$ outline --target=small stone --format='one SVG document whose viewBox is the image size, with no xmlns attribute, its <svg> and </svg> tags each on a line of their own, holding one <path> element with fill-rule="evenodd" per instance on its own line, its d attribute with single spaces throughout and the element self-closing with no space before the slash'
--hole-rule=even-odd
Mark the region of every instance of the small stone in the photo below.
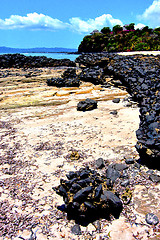
<svg viewBox="0 0 160 240">
<path fill-rule="evenodd" d="M 81 235 L 82 233 L 81 234 L 81 229 L 79 225 L 77 224 L 75 224 L 71 229 L 72 233 L 76 235 Z"/>
<path fill-rule="evenodd" d="M 146 222 L 151 225 L 157 225 L 159 223 L 159 219 L 158 218 L 155 214 L 151 213 L 148 213 L 146 216 Z"/>
<path fill-rule="evenodd" d="M 110 112 L 110 114 L 115 115 L 119 114 L 118 113 L 118 111 L 116 110 L 114 110 Z"/>
<path fill-rule="evenodd" d="M 134 164 L 134 159 L 130 158 L 129 159 L 125 159 L 125 163 L 128 164 Z"/>
<path fill-rule="evenodd" d="M 116 98 L 111 101 L 114 103 L 119 103 L 120 102 L 120 98 Z"/>
<path fill-rule="evenodd" d="M 102 169 L 104 166 L 105 168 L 105 166 L 103 158 L 98 158 L 96 161 L 96 165 L 98 169 Z"/>
<path fill-rule="evenodd" d="M 149 177 L 149 178 L 152 182 L 156 183 L 160 182 L 160 176 L 159 176 L 155 174 L 151 174 Z"/>
<path fill-rule="evenodd" d="M 129 185 L 129 180 L 128 179 L 124 180 L 122 183 L 121 181 L 121 186 L 124 186 L 125 187 Z"/>
<path fill-rule="evenodd" d="M 73 201 L 77 201 L 78 202 L 84 200 L 92 190 L 92 186 L 88 186 L 88 187 L 82 189 L 77 192 L 73 197 Z"/>
<path fill-rule="evenodd" d="M 108 167 L 107 171 L 106 169 L 106 177 L 112 181 L 113 182 L 115 182 L 117 178 L 121 177 L 120 176 L 120 173 L 115 169 L 111 167 Z"/>
<path fill-rule="evenodd" d="M 114 169 L 118 170 L 116 171 L 121 171 L 127 169 L 129 167 L 125 164 L 119 163 L 117 163 L 113 166 L 114 168 Z"/>
</svg>

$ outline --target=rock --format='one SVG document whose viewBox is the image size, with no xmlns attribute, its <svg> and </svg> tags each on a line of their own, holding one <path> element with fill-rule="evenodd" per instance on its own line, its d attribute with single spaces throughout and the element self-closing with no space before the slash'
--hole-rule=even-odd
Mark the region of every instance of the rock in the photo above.
<svg viewBox="0 0 160 240">
<path fill-rule="evenodd" d="M 129 179 L 127 179 L 121 182 L 121 186 L 125 187 L 129 185 Z"/>
<path fill-rule="evenodd" d="M 74 172 L 70 171 L 67 175 L 68 180 L 61 179 L 59 186 L 53 188 L 56 192 L 58 194 L 63 197 L 65 204 L 65 210 L 69 219 L 74 219 L 78 222 L 80 222 L 83 224 L 88 222 L 92 222 L 102 217 L 107 219 L 111 213 L 116 217 L 118 216 L 122 209 L 122 203 L 120 199 L 112 192 L 113 185 L 110 179 L 107 179 L 106 176 L 100 174 L 94 170 L 92 170 L 87 167 L 79 169 L 81 170 Z"/>
<path fill-rule="evenodd" d="M 56 78 L 50 78 L 52 79 L 47 79 L 47 85 L 49 86 L 64 87 L 79 87 L 80 83 L 80 82 L 79 80 L 75 78 L 76 79 L 72 79 L 68 78 L 70 79 Z"/>
<path fill-rule="evenodd" d="M 76 224 L 71 228 L 72 233 L 76 235 L 81 235 L 82 234 L 81 231 L 80 225 Z"/>
<path fill-rule="evenodd" d="M 85 199 L 86 199 L 88 195 L 92 190 L 93 189 L 92 186 L 88 186 L 88 187 L 82 189 L 77 192 L 73 197 L 73 201 L 77 202 L 81 202 Z"/>
<path fill-rule="evenodd" d="M 97 101 L 87 98 L 85 101 L 80 101 L 77 105 L 77 111 L 89 111 L 97 108 Z"/>
<path fill-rule="evenodd" d="M 159 176 L 155 174 L 150 174 L 149 178 L 152 182 L 157 183 L 159 183 L 160 181 L 160 176 Z"/>
<path fill-rule="evenodd" d="M 120 102 L 120 98 L 116 98 L 111 101 L 114 103 L 119 103 Z"/>
<path fill-rule="evenodd" d="M 125 163 L 128 164 L 134 164 L 135 163 L 134 159 L 130 158 L 129 159 L 125 159 Z"/>
<path fill-rule="evenodd" d="M 102 185 L 100 184 L 95 190 L 95 199 L 99 199 L 102 192 Z"/>
<path fill-rule="evenodd" d="M 96 161 L 96 167 L 99 169 L 101 169 L 106 166 L 105 165 L 103 158 L 98 158 Z"/>
<path fill-rule="evenodd" d="M 73 78 L 71 79 L 76 78 L 77 78 L 76 71 L 76 69 L 74 68 L 68 68 L 67 71 L 66 69 L 62 75 L 62 78 L 64 79 Z"/>
<path fill-rule="evenodd" d="M 118 217 L 120 213 L 122 210 L 122 203 L 121 201 L 113 192 L 105 190 L 101 196 L 101 200 L 104 201 L 109 204 L 110 208 L 110 210 L 115 217 Z"/>
<path fill-rule="evenodd" d="M 75 61 L 84 65 L 91 72 L 95 72 L 91 69 L 97 70 L 103 67 L 103 78 L 108 75 L 112 76 L 113 80 L 109 82 L 116 82 L 118 79 L 126 88 L 126 89 L 131 96 L 132 102 L 137 102 L 140 109 L 140 123 L 138 131 L 136 133 L 138 141 L 136 145 L 136 148 L 140 156 L 141 162 L 151 168 L 159 168 L 160 150 L 160 117 L 159 119 L 160 105 L 159 101 L 160 95 L 160 85 L 159 64 L 160 56 L 145 56 L 141 55 L 125 56 L 121 56 L 116 54 L 100 53 L 92 53 L 88 54 L 81 54 Z M 88 77 L 86 69 L 84 73 L 84 78 Z M 112 101 L 118 103 L 120 99 L 117 98 Z M 89 81 L 90 81 L 91 81 L 91 76 Z"/>
<path fill-rule="evenodd" d="M 26 56 L 22 54 L 2 54 L 4 55 L 0 55 L 0 68 L 12 68 L 10 67 L 17 68 L 33 68 L 50 67 L 63 66 L 74 67 L 76 66 L 75 62 L 72 61 L 68 59 L 56 59 L 48 58 L 44 56 Z M 29 77 L 28 75 L 27 77 Z"/>
<path fill-rule="evenodd" d="M 118 113 L 118 111 L 116 110 L 114 110 L 109 113 L 112 114 L 116 116 Z"/>
<path fill-rule="evenodd" d="M 129 167 L 125 164 L 119 163 L 117 163 L 113 165 L 114 169 L 118 170 L 116 171 L 121 171 L 127 169 Z"/>
<path fill-rule="evenodd" d="M 146 216 L 146 222 L 151 225 L 157 225 L 159 223 L 159 219 L 158 218 L 155 214 L 151 213 L 148 213 Z"/>
<path fill-rule="evenodd" d="M 103 69 L 98 66 L 94 66 L 93 68 L 93 66 L 89 68 L 84 68 L 82 71 L 79 76 L 79 79 L 86 82 L 90 82 L 96 85 L 97 84 L 104 84 L 106 83 L 103 74 L 104 76 L 104 72 Z"/>
<path fill-rule="evenodd" d="M 120 173 L 116 170 L 113 168 L 109 166 L 107 170 L 106 171 L 106 177 L 109 179 L 114 183 L 116 180 L 116 179 L 120 177 Z"/>
</svg>

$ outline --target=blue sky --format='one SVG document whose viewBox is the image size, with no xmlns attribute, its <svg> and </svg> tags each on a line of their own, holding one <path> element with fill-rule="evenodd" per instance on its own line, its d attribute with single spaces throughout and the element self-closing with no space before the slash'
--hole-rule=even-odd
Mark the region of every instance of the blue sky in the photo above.
<svg viewBox="0 0 160 240">
<path fill-rule="evenodd" d="M 0 23 L 0 46 L 14 47 L 19 48 L 42 47 L 56 47 L 77 48 L 84 36 L 96 29 L 100 30 L 104 27 L 107 26 L 111 28 L 117 24 L 123 25 L 131 23 L 135 23 L 137 29 L 146 25 L 153 28 L 160 26 L 160 0 L 114 0 L 35 0 L 29 1 L 27 0 L 1 0 Z"/>
</svg>

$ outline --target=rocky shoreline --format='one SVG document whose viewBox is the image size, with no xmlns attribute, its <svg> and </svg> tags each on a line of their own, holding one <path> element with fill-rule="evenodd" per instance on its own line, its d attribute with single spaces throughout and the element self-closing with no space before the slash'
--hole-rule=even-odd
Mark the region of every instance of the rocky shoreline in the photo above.
<svg viewBox="0 0 160 240">
<path fill-rule="evenodd" d="M 34 67 L 18 69 L 1 69 L 1 119 L 0 123 L 1 139 L 0 194 L 1 198 L 0 202 L 1 222 L 0 227 L 1 239 L 86 239 L 110 239 L 117 240 L 117 236 L 121 239 L 159 239 L 159 203 L 160 174 L 159 169 L 154 170 L 159 159 L 159 94 L 159 56 L 128 56 L 123 57 L 116 54 L 102 54 L 82 54 L 73 65 L 68 66 L 39 68 Z M 87 102 L 97 106 L 91 111 L 77 111 L 78 104 L 86 99 L 92 99 Z M 101 213 L 105 212 L 105 216 L 97 216 L 97 210 Z M 140 110 L 140 125 L 138 117 L 138 111 L 137 102 Z M 139 129 L 136 133 L 138 140 L 137 146 L 135 132 L 138 128 L 139 123 Z M 24 96 L 24 105 L 19 103 Z M 89 222 L 84 226 L 84 218 Z M 15 99 L 18 103 L 12 105 Z M 89 215 L 95 219 L 88 219 Z M 138 148 L 140 142 L 142 148 Z M 120 216 L 116 217 L 116 211 Z M 127 94 L 126 89 L 131 94 Z M 73 218 L 77 215 L 78 219 Z"/>
<path fill-rule="evenodd" d="M 0 68 L 37 68 L 48 67 L 67 66 L 74 67 L 76 66 L 74 62 L 68 59 L 58 59 L 48 58 L 44 56 L 26 56 L 22 54 L 2 54 L 4 55 L 0 55 Z"/>
<path fill-rule="evenodd" d="M 83 70 L 83 76 L 79 79 L 86 79 L 87 75 L 87 82 L 90 79 L 96 83 L 96 81 L 103 79 L 105 75 L 112 75 L 114 80 L 119 80 L 121 84 L 125 86 L 127 90 L 131 95 L 134 101 L 138 102 L 140 109 L 140 124 L 139 128 L 136 133 L 138 140 L 136 147 L 139 154 L 142 162 L 148 165 L 153 168 L 155 167 L 159 168 L 160 150 L 160 76 L 160 56 L 145 56 L 141 55 L 131 56 L 123 56 L 111 54 L 83 54 L 75 60 L 77 62 L 86 66 L 85 70 Z M 96 71 L 99 71 L 98 76 Z"/>
</svg>

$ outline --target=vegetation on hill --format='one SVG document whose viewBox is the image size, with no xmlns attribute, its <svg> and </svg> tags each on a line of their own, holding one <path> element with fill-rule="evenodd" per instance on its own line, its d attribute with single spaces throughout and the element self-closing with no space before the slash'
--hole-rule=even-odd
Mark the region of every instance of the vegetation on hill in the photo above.
<svg viewBox="0 0 160 240">
<path fill-rule="evenodd" d="M 98 30 L 94 30 L 91 34 L 84 37 L 82 42 L 81 43 L 78 48 L 78 53 L 85 52 L 100 52 L 104 51 L 109 52 L 136 51 L 147 50 L 149 51 L 160 50 L 160 27 L 153 29 L 146 26 L 141 29 L 136 29 L 134 28 L 135 24 L 133 23 L 128 24 L 130 25 L 126 25 L 122 27 L 119 25 L 115 25 L 112 30 L 108 27 L 104 27 L 100 32 Z"/>
</svg>

